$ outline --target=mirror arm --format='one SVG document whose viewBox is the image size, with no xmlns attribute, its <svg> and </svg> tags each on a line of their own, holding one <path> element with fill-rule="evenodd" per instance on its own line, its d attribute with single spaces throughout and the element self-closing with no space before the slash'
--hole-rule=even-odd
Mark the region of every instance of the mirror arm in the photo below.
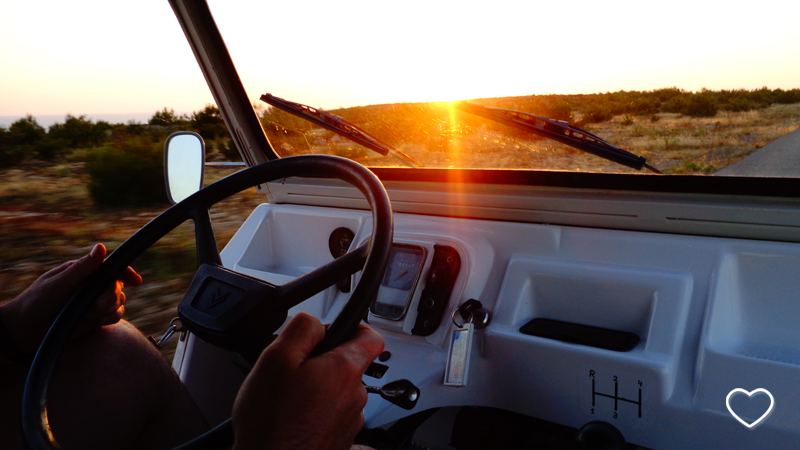
<svg viewBox="0 0 800 450">
<path fill-rule="evenodd" d="M 243 162 L 205 162 L 205 167 L 225 168 L 240 167 L 246 168 L 247 164 Z"/>
<path fill-rule="evenodd" d="M 203 264 L 208 264 L 221 266 L 222 264 L 208 209 L 203 206 L 196 208 L 192 215 L 195 225 L 195 231 L 197 255 L 197 264 L 199 268 Z"/>
</svg>

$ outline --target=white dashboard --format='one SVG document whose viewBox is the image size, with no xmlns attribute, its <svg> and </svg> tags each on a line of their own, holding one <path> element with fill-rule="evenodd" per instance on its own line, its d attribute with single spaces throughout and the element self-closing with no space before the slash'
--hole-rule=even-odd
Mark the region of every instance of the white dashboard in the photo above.
<svg viewBox="0 0 800 450">
<path fill-rule="evenodd" d="M 385 365 L 384 381 L 407 378 L 420 388 L 422 394 L 414 411 L 466 405 L 498 408 L 576 428 L 596 419 L 611 423 L 621 431 L 627 441 L 649 448 L 755 448 L 768 441 L 771 448 L 795 447 L 800 435 L 800 357 L 800 277 L 800 248 L 799 244 L 414 215 L 395 213 L 395 242 L 426 248 L 422 271 L 405 314 L 399 321 L 370 316 L 369 323 L 384 336 L 390 357 L 379 364 Z M 354 243 L 365 242 L 372 227 L 369 212 L 340 208 L 265 204 L 257 208 L 221 254 L 225 267 L 279 285 L 332 260 L 328 243 L 332 231 L 343 226 L 354 231 Z M 443 382 L 452 325 L 451 313 L 468 299 L 476 299 L 491 313 L 488 327 L 475 331 L 467 387 L 445 386 Z M 412 333 L 437 245 L 456 249 L 462 262 L 436 331 L 424 336 Z M 631 351 L 617 351 L 521 333 L 520 328 L 536 317 L 636 334 L 640 340 Z M 334 285 L 289 312 L 304 311 L 330 323 L 349 297 Z M 366 427 L 383 426 L 410 413 L 372 395 L 365 411 Z M 728 393 L 738 388 L 749 392 L 760 387 L 771 392 L 774 408 L 758 397 L 741 395 L 728 402 Z M 751 429 L 733 418 L 728 404 L 744 422 L 754 422 L 770 406 L 769 415 Z M 176 368 L 186 370 L 191 358 L 183 358 Z M 376 379 L 365 375 L 366 384 L 376 384 Z M 183 376 L 191 391 L 192 379 Z"/>
</svg>

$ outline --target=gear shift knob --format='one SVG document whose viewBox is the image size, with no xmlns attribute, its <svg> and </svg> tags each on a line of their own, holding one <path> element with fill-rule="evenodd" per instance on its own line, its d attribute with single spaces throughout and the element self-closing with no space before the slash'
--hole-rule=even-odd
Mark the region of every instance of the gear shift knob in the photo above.
<svg viewBox="0 0 800 450">
<path fill-rule="evenodd" d="M 368 393 L 378 393 L 384 399 L 395 405 L 407 410 L 410 410 L 414 408 L 420 396 L 420 390 L 413 383 L 406 379 L 401 379 L 389 383 L 379 388 L 372 386 L 365 386 Z"/>
</svg>

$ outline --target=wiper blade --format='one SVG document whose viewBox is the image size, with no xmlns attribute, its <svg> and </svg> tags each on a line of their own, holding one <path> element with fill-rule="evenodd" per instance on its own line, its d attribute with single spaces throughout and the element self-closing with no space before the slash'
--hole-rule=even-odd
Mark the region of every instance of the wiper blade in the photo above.
<svg viewBox="0 0 800 450">
<path fill-rule="evenodd" d="M 646 158 L 615 146 L 593 134 L 585 130 L 571 125 L 565 121 L 555 120 L 523 112 L 490 107 L 466 102 L 455 102 L 455 108 L 516 128 L 524 130 L 578 149 L 637 170 L 644 168 L 659 174 L 663 174 L 660 170 L 646 163 Z"/>
<path fill-rule="evenodd" d="M 419 167 L 419 163 L 409 156 L 389 145 L 362 129 L 340 117 L 319 109 L 286 100 L 268 93 L 261 96 L 261 100 L 277 108 L 311 122 L 385 156 L 391 154 L 412 167 Z"/>
</svg>

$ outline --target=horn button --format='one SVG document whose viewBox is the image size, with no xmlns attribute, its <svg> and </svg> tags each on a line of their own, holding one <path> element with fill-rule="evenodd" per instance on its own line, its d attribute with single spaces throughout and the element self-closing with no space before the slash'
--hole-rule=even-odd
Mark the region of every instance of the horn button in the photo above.
<svg viewBox="0 0 800 450">
<path fill-rule="evenodd" d="M 178 312 L 183 324 L 198 337 L 212 344 L 240 353 L 259 352 L 272 340 L 273 333 L 284 323 L 288 312 L 275 301 L 279 288 L 273 284 L 215 265 L 204 264 L 199 269 L 178 308 Z"/>
</svg>

